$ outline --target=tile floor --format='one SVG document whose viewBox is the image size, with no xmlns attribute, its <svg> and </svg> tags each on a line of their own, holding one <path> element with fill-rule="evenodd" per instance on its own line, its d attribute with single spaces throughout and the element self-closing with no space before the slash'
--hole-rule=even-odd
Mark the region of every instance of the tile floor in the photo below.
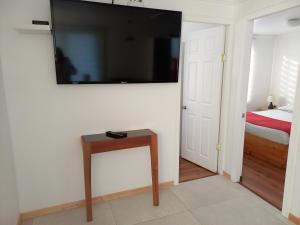
<svg viewBox="0 0 300 225">
<path fill-rule="evenodd" d="M 75 209 L 56 214 L 41 217 L 31 220 L 25 221 L 22 225 L 82 225 L 86 224 L 95 225 L 282 225 L 291 224 L 282 216 L 280 211 L 262 200 L 239 184 L 232 183 L 221 176 L 214 176 L 183 183 L 169 190 L 161 191 L 161 203 L 159 207 L 153 207 L 151 203 L 152 199 L 151 193 L 146 193 L 131 197 L 111 201 L 98 204 L 93 206 L 94 217 L 94 221 L 90 223 L 85 222 L 85 212 L 84 208 Z"/>
</svg>

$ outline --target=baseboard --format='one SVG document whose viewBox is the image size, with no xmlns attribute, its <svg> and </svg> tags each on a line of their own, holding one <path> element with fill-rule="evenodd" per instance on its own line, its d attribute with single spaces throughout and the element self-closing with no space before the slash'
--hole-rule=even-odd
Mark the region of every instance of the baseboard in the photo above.
<svg viewBox="0 0 300 225">
<path fill-rule="evenodd" d="M 15 225 L 22 225 L 22 221 L 23 223 L 22 218 L 22 216 L 21 213 L 18 217 L 17 224 Z"/>
<path fill-rule="evenodd" d="M 231 176 L 228 172 L 224 171 L 223 172 L 223 176 L 228 179 L 231 180 Z"/>
<path fill-rule="evenodd" d="M 290 213 L 288 217 L 289 221 L 290 221 L 295 224 L 298 225 L 300 225 L 300 218 L 296 216 L 291 213 Z"/>
<path fill-rule="evenodd" d="M 22 213 L 20 217 L 20 221 L 22 221 L 27 220 L 46 215 L 60 212 L 76 208 L 84 207 L 85 205 L 85 201 L 83 200 L 78 200 L 80 201 L 76 201 L 59 205 L 32 211 L 28 212 Z M 93 198 L 93 204 L 100 202 L 113 200 L 116 199 L 132 196 L 139 194 L 148 192 L 152 190 L 152 186 L 148 186 L 140 188 L 139 188 L 110 194 L 96 197 Z M 171 182 L 165 182 L 160 184 L 160 188 L 162 189 L 166 189 L 170 188 L 174 186 L 174 181 L 169 181 Z"/>
</svg>

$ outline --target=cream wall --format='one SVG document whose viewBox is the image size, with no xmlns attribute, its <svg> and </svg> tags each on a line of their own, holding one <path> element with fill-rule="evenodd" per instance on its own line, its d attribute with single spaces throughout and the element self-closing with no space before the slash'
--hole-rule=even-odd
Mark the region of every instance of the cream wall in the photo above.
<svg viewBox="0 0 300 225">
<path fill-rule="evenodd" d="M 2 58 L 1 56 L 2 50 L 0 47 L 0 225 L 16 225 L 19 215 L 19 204 L 17 187 L 15 166 L 14 159 L 9 122 L 6 102 L 4 88 L 2 68 Z M 3 6 L 1 1 L 0 4 L 0 31 L 4 23 L 3 15 Z M 0 44 L 3 37 L 0 34 Z"/>
<path fill-rule="evenodd" d="M 0 59 L 0 125 L 0 185 L 0 225 L 13 225 L 17 224 L 17 220 L 19 215 L 19 206 L 16 179 L 12 148 L 8 118 L 6 104 L 1 65 L 1 56 Z"/>
<path fill-rule="evenodd" d="M 5 14 L 6 22 L 1 31 L 3 38 L 1 42 L 3 61 L 3 70 L 7 104 L 11 128 L 16 167 L 21 212 L 25 212 L 77 200 L 84 198 L 82 159 L 80 140 L 80 135 L 103 132 L 107 130 L 125 130 L 145 128 L 153 129 L 159 136 L 160 181 L 177 181 L 178 171 L 180 114 L 180 83 L 166 84 L 90 85 L 56 85 L 52 40 L 50 35 L 18 33 L 14 28 L 23 24 L 30 23 L 31 19 L 50 19 L 49 0 L 4 0 L 3 10 Z M 149 154 L 145 147 L 124 151 L 107 153 L 93 157 L 93 195 L 95 196 L 148 185 L 151 183 L 150 173 Z M 183 10 L 185 20 L 221 21 L 225 23 L 232 20 L 233 8 L 231 4 L 218 4 L 210 1 L 154 0 L 145 0 L 145 6 L 152 7 Z"/>
<path fill-rule="evenodd" d="M 11 140 L 7 112 L 5 100 L 3 82 L 1 68 L 1 61 L 0 64 L 0 125 L 1 123 L 0 130 L 0 189 L 0 225 L 16 225 L 19 214 L 19 207 L 18 196 L 15 171 Z"/>
</svg>

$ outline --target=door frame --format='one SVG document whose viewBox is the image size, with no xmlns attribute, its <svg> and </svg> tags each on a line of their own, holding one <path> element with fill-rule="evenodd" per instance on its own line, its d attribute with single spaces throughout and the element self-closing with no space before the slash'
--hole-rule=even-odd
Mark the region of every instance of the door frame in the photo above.
<svg viewBox="0 0 300 225">
<path fill-rule="evenodd" d="M 231 87 L 235 87 L 236 91 L 239 95 L 232 96 L 231 102 L 235 102 L 231 106 L 231 113 L 233 116 L 232 127 L 234 131 L 235 140 L 228 141 L 227 149 L 232 148 L 230 167 L 231 180 L 234 182 L 238 182 L 242 174 L 244 138 L 245 128 L 245 119 L 242 119 L 242 113 L 246 112 L 247 93 L 248 89 L 250 62 L 251 47 L 252 45 L 251 41 L 253 33 L 253 23 L 255 19 L 295 7 L 299 7 L 300 3 L 299 2 L 292 4 L 283 4 L 272 9 L 268 8 L 240 19 L 237 24 L 235 30 L 241 34 L 236 34 L 242 40 L 237 51 L 235 47 L 234 58 L 233 74 L 232 76 L 237 78 L 236 83 L 231 83 Z M 297 200 L 296 196 L 300 197 L 295 190 L 300 188 L 299 174 L 298 171 L 300 167 L 300 141 L 298 137 L 300 136 L 300 118 L 294 117 L 292 123 L 292 131 L 291 131 L 286 174 L 283 202 L 282 213 L 285 217 L 289 217 L 290 213 L 297 215 L 300 209 L 298 204 L 296 204 Z M 295 115 L 300 115 L 300 79 L 298 79 L 295 99 L 294 112 Z"/>
<path fill-rule="evenodd" d="M 233 45 L 234 24 L 234 20 L 223 20 L 211 18 L 203 18 L 187 17 L 181 22 L 206 23 L 211 23 L 224 26 L 225 28 L 225 45 L 224 52 L 226 56 L 226 59 L 223 65 L 222 83 L 221 90 L 220 118 L 219 125 L 219 141 L 220 145 L 225 147 L 227 145 L 226 141 L 227 139 L 226 134 L 228 123 L 228 119 L 227 121 L 229 110 L 225 105 L 229 103 L 230 92 L 231 72 L 231 61 Z M 175 163 L 174 168 L 174 184 L 177 185 L 179 184 L 179 160 L 181 149 L 182 134 L 181 136 L 182 128 L 182 111 L 181 109 L 183 97 L 183 92 L 184 56 L 184 52 L 185 46 L 181 43 L 179 69 L 180 98 L 180 109 L 179 122 L 180 120 L 179 129 L 179 148 L 175 155 L 176 158 L 174 160 Z M 221 174 L 223 170 L 225 161 L 224 151 L 220 151 L 218 155 L 218 166 L 217 173 Z"/>
</svg>

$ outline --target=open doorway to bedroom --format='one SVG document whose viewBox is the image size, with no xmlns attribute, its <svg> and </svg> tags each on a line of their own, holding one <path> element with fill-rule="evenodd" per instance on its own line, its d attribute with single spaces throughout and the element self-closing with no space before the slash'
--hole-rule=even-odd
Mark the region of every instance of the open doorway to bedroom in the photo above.
<svg viewBox="0 0 300 225">
<path fill-rule="evenodd" d="M 244 150 L 243 168 L 241 184 L 255 193 L 279 209 L 282 209 L 283 196 L 288 152 L 293 113 L 293 107 L 295 98 L 297 82 L 300 71 L 300 7 L 298 7 L 260 18 L 254 21 L 254 32 L 252 44 L 250 69 L 248 89 L 247 109 Z"/>
<path fill-rule="evenodd" d="M 181 132 L 181 147 L 179 163 L 179 182 L 183 182 L 215 175 L 218 168 L 218 152 L 216 148 L 218 146 L 219 138 L 220 114 L 223 73 L 223 57 L 225 49 L 225 25 L 193 22 L 183 22 L 182 35 L 182 75 L 183 84 L 182 91 Z"/>
</svg>

